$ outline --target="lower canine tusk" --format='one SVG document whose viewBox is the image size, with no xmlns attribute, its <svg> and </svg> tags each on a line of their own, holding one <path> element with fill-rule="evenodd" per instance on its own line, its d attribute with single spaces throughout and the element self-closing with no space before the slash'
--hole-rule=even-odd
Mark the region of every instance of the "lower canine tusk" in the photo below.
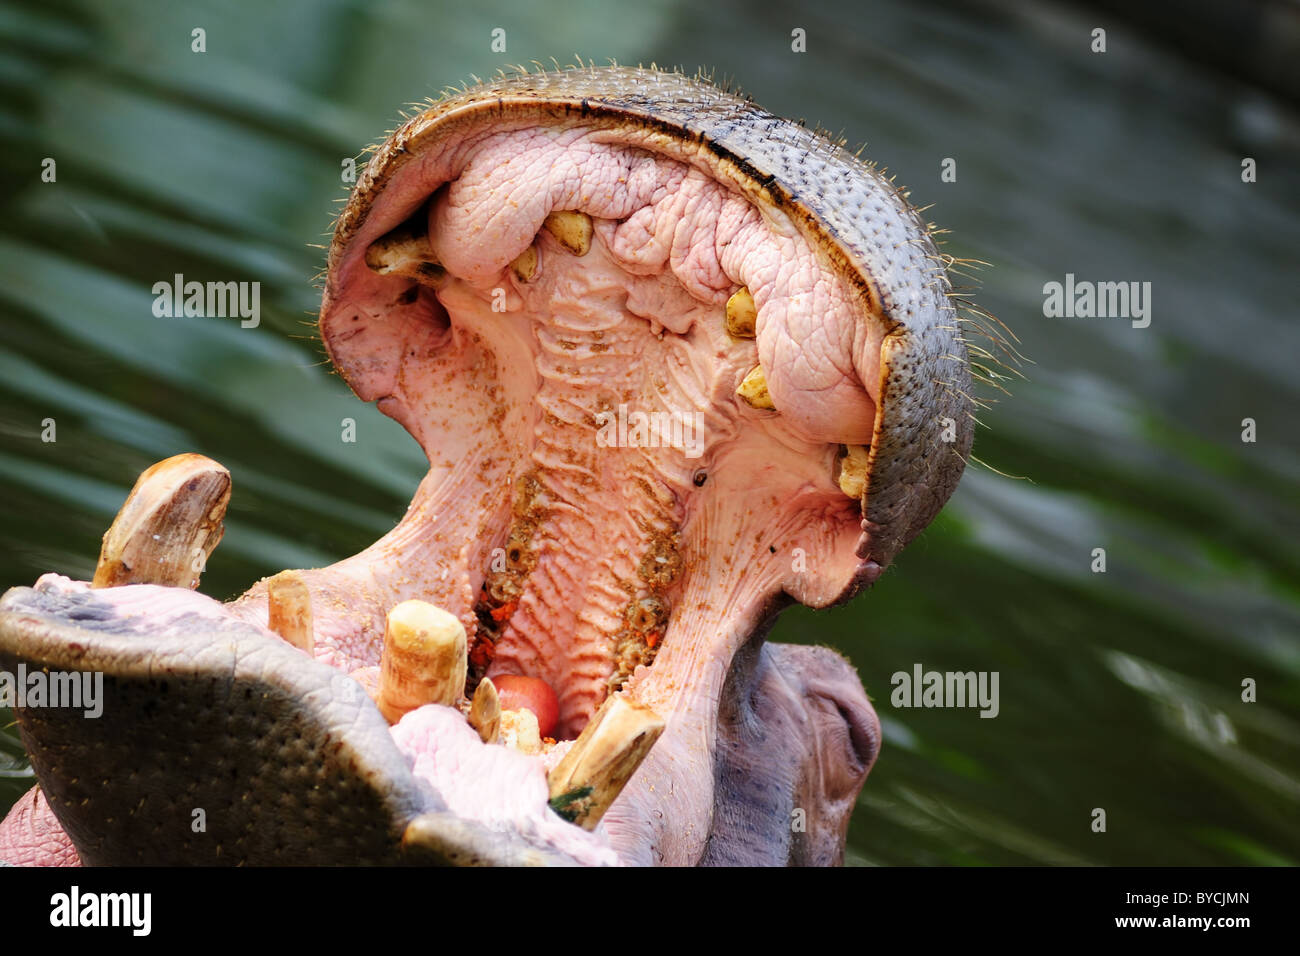
<svg viewBox="0 0 1300 956">
<path fill-rule="evenodd" d="M 209 556 L 223 536 L 223 520 L 230 496 L 231 482 L 229 471 L 212 459 L 190 453 L 171 457 L 150 467 L 140 475 L 104 538 L 92 585 L 95 589 L 141 583 L 195 589 Z"/>
<path fill-rule="evenodd" d="M 624 788 L 663 732 L 665 724 L 653 711 L 620 695 L 608 697 L 568 751 L 548 775 L 551 805 L 560 815 L 586 829 L 593 829 Z"/>
</svg>

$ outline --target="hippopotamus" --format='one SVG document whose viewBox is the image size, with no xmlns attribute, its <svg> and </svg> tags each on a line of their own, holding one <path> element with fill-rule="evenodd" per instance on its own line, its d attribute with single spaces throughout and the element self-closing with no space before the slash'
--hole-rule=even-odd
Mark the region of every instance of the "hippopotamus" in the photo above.
<svg viewBox="0 0 1300 956">
<path fill-rule="evenodd" d="M 973 419 L 967 353 L 947 267 L 926 223 L 891 180 L 819 132 L 776 116 L 700 77 L 649 69 L 587 67 L 507 74 L 432 101 L 376 147 L 334 226 L 318 327 L 332 365 L 357 395 L 406 427 L 430 463 L 402 521 L 368 549 L 326 568 L 285 570 L 224 605 L 193 590 L 220 533 L 232 478 L 216 461 L 185 453 L 142 474 L 106 538 L 93 582 L 49 575 L 0 599 L 0 666 L 11 674 L 92 675 L 103 683 L 97 711 L 18 700 L 17 719 L 38 783 L 0 825 L 0 860 L 18 864 L 828 865 L 842 862 L 848 820 L 881 744 L 880 724 L 855 669 L 832 648 L 771 643 L 765 636 L 785 605 L 836 606 L 868 587 L 950 498 L 970 453 Z"/>
</svg>

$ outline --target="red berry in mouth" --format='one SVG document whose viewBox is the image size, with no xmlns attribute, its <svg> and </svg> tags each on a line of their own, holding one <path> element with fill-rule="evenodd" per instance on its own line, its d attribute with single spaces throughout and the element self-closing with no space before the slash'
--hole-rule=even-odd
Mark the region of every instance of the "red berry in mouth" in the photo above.
<svg viewBox="0 0 1300 956">
<path fill-rule="evenodd" d="M 502 711 L 525 709 L 532 711 L 537 718 L 539 735 L 544 738 L 553 735 L 559 717 L 559 702 L 554 690 L 542 679 L 519 675 L 502 675 L 491 678 L 497 689 Z"/>
</svg>

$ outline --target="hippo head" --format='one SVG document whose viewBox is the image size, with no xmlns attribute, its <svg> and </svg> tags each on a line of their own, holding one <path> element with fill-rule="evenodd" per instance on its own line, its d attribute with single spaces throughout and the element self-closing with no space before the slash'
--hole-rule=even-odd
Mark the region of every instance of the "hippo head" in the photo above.
<svg viewBox="0 0 1300 956">
<path fill-rule="evenodd" d="M 432 103 L 377 148 L 335 227 L 319 326 L 330 359 L 358 396 L 404 425 L 431 464 L 402 522 L 365 551 L 328 568 L 280 573 L 225 606 L 189 590 L 218 535 L 229 479 L 215 462 L 183 455 L 143 475 L 109 535 L 94 586 L 50 575 L 0 601 L 0 664 L 11 672 L 101 679 L 100 715 L 19 699 L 18 720 L 40 784 L 0 829 L 0 858 L 105 863 L 833 863 L 841 860 L 849 815 L 879 746 L 879 724 L 854 670 L 833 650 L 764 642 L 775 612 L 792 601 L 820 608 L 850 599 L 930 521 L 954 489 L 969 452 L 973 422 L 966 354 L 944 265 L 921 218 L 892 184 L 829 140 L 697 79 L 652 70 L 608 68 L 506 76 Z"/>
</svg>

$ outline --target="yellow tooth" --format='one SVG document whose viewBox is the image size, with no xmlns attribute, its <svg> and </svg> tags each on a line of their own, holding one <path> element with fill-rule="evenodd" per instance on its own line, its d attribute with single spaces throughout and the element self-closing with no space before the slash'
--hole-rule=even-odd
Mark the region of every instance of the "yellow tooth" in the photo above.
<svg viewBox="0 0 1300 956">
<path fill-rule="evenodd" d="M 541 752 L 541 742 L 537 718 L 531 710 L 520 709 L 500 711 L 499 729 L 501 742 L 528 755 L 534 755 Z"/>
<path fill-rule="evenodd" d="M 743 286 L 729 298 L 726 304 L 726 330 L 734 339 L 753 339 L 756 335 L 756 326 L 757 310 L 751 294 L 747 288 Z"/>
<path fill-rule="evenodd" d="M 502 714 L 498 694 L 493 682 L 485 677 L 480 682 L 474 693 L 467 720 L 485 743 L 494 743 L 499 739 Z"/>
<path fill-rule="evenodd" d="M 838 484 L 843 492 L 850 497 L 860 500 L 866 488 L 869 471 L 870 446 L 858 445 L 841 446 L 845 451 L 839 462 Z"/>
<path fill-rule="evenodd" d="M 427 233 L 417 231 L 404 224 L 376 240 L 367 250 L 365 258 L 367 266 L 379 275 L 397 275 L 413 279 L 422 284 L 437 287 L 444 285 L 447 277 L 445 269 L 438 263 L 429 243 Z"/>
<path fill-rule="evenodd" d="M 268 628 L 281 636 L 285 641 L 302 650 L 310 656 L 314 656 L 314 634 L 311 596 L 305 583 L 296 571 L 283 571 L 270 579 L 267 584 L 268 610 Z"/>
<path fill-rule="evenodd" d="M 454 706 L 463 693 L 468 668 L 466 635 L 462 623 L 449 612 L 423 601 L 409 600 L 399 604 L 388 612 L 380 669 L 379 708 L 390 723 L 396 723 L 405 713 L 429 703 Z"/>
<path fill-rule="evenodd" d="M 535 245 L 530 245 L 512 262 L 511 268 L 520 281 L 529 282 L 536 276 L 538 269 L 538 253 Z"/>
<path fill-rule="evenodd" d="M 584 256 L 590 251 L 593 228 L 591 217 L 579 211 L 566 210 L 553 212 L 546 217 L 543 226 L 560 244 L 577 256 Z"/>
<path fill-rule="evenodd" d="M 593 829 L 627 784 L 664 730 L 665 722 L 651 710 L 620 695 L 608 697 L 561 760 L 547 775 L 552 807 L 556 812 L 585 829 Z"/>
<path fill-rule="evenodd" d="M 201 455 L 189 453 L 171 457 L 150 467 L 140 475 L 103 539 L 101 552 L 91 586 L 97 588 L 137 584 L 152 584 L 193 589 L 197 586 L 207 559 L 223 536 L 222 523 L 230 496 L 231 482 L 228 470 L 216 462 Z"/>
<path fill-rule="evenodd" d="M 736 394 L 752 407 L 756 409 L 773 410 L 775 406 L 768 391 L 765 375 L 761 365 L 753 368 L 745 377 L 737 389 Z"/>
</svg>

